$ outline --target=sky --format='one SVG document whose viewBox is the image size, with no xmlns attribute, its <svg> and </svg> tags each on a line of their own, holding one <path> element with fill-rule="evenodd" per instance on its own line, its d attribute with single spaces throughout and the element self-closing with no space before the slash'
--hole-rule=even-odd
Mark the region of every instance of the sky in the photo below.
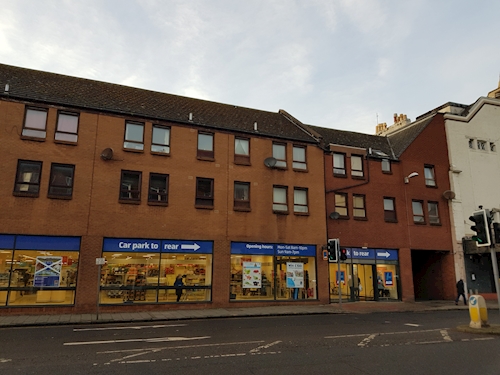
<svg viewBox="0 0 500 375">
<path fill-rule="evenodd" d="M 498 86 L 500 75 L 500 41 L 498 32 L 499 0 L 205 0 L 0 0 L 0 63 L 130 86 L 273 112 L 283 109 L 304 123 L 330 128 L 373 134 L 377 123 L 393 124 L 393 113 L 404 114 L 411 120 L 447 102 L 471 104 Z"/>
</svg>

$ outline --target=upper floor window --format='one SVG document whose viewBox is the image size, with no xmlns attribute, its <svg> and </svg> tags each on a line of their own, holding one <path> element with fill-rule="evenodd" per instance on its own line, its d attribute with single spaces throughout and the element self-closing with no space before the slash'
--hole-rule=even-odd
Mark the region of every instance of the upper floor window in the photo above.
<svg viewBox="0 0 500 375">
<path fill-rule="evenodd" d="M 249 156 L 250 146 L 249 147 L 250 139 L 246 138 L 235 137 L 235 142 L 234 161 L 235 163 L 240 164 L 250 165 L 250 154 Z"/>
<path fill-rule="evenodd" d="M 438 208 L 438 203 L 436 202 L 428 202 L 428 207 L 429 223 L 432 224 L 440 224 L 440 220 Z"/>
<path fill-rule="evenodd" d="M 26 110 L 24 123 L 22 133 L 23 136 L 43 139 L 47 138 L 46 137 L 47 109 L 33 108 L 27 108 Z"/>
<path fill-rule="evenodd" d="M 351 155 L 351 176 L 354 177 L 362 177 L 364 176 L 363 167 L 363 157 L 359 155 Z"/>
<path fill-rule="evenodd" d="M 55 141 L 71 142 L 76 143 L 78 140 L 78 131 L 79 115 L 75 113 L 63 112 L 59 112 L 58 115 L 57 125 L 55 135 Z"/>
<path fill-rule="evenodd" d="M 387 222 L 397 222 L 397 219 L 395 205 L 395 198 L 389 197 L 384 197 L 383 204 L 384 202 L 384 220 Z"/>
<path fill-rule="evenodd" d="M 158 125 L 153 125 L 152 130 L 152 137 L 151 152 L 163 154 L 170 154 L 170 128 Z"/>
<path fill-rule="evenodd" d="M 480 150 L 486 150 L 486 141 L 482 140 L 477 140 L 477 149 Z"/>
<path fill-rule="evenodd" d="M 413 219 L 414 223 L 419 224 L 425 224 L 425 220 L 423 208 L 423 202 L 421 201 L 414 200 L 412 201 Z"/>
<path fill-rule="evenodd" d="M 136 123 L 127 121 L 125 124 L 125 131 L 124 148 L 132 150 L 140 150 L 140 151 L 144 150 L 144 124 L 140 123 Z"/>
<path fill-rule="evenodd" d="M 425 182 L 426 186 L 431 187 L 436 187 L 435 174 L 434 166 L 430 165 L 426 165 L 425 167 L 424 165 L 424 170 Z"/>
<path fill-rule="evenodd" d="M 16 179 L 14 190 L 14 195 L 23 195 L 38 196 L 40 188 L 40 179 L 42 166 L 42 162 L 38 161 L 34 161 L 18 160 Z"/>
<path fill-rule="evenodd" d="M 153 204 L 157 204 L 164 205 L 168 204 L 168 186 L 169 176 L 168 174 L 150 173 L 148 195 L 148 203 Z"/>
<path fill-rule="evenodd" d="M 234 210 L 250 210 L 250 200 L 249 196 L 250 190 L 250 183 L 246 182 L 234 182 Z"/>
<path fill-rule="evenodd" d="M 121 170 L 120 193 L 120 201 L 140 202 L 141 196 L 141 181 L 142 173 L 138 171 L 131 171 Z"/>
<path fill-rule="evenodd" d="M 203 159 L 209 159 L 214 160 L 214 133 L 198 132 L 198 142 L 197 157 Z"/>
<path fill-rule="evenodd" d="M 492 152 L 496 152 L 496 146 L 494 142 L 490 142 L 490 151 Z"/>
<path fill-rule="evenodd" d="M 333 158 L 333 174 L 335 175 L 342 176 L 346 176 L 345 161 L 345 154 L 339 153 L 334 153 Z"/>
<path fill-rule="evenodd" d="M 382 172 L 385 173 L 390 173 L 391 171 L 391 164 L 389 159 L 382 159 L 381 164 Z"/>
<path fill-rule="evenodd" d="M 288 213 L 287 194 L 287 187 L 279 186 L 274 186 L 273 189 L 273 211 L 275 212 Z"/>
<path fill-rule="evenodd" d="M 336 212 L 342 217 L 348 217 L 347 197 L 347 193 L 336 193 L 335 196 L 335 212 Z"/>
<path fill-rule="evenodd" d="M 365 195 L 355 195 L 357 194 L 353 195 L 353 217 L 356 218 L 366 218 Z"/>
<path fill-rule="evenodd" d="M 294 212 L 297 213 L 308 213 L 308 190 L 305 188 L 294 188 Z"/>
<path fill-rule="evenodd" d="M 195 206 L 199 208 L 212 208 L 214 205 L 214 180 L 209 178 L 196 178 L 196 193 Z"/>
<path fill-rule="evenodd" d="M 474 149 L 474 140 L 473 138 L 469 138 L 468 140 L 468 144 L 470 149 Z"/>
<path fill-rule="evenodd" d="M 51 166 L 51 171 L 49 184 L 48 197 L 53 198 L 58 198 L 69 199 L 72 197 L 73 189 L 74 173 L 75 167 L 74 165 L 60 164 L 53 163 Z"/>
<path fill-rule="evenodd" d="M 275 167 L 280 168 L 285 168 L 287 167 L 286 156 L 286 146 L 285 144 L 281 144 L 273 143 L 273 156 L 276 160 L 276 162 Z"/>
<path fill-rule="evenodd" d="M 306 147 L 300 146 L 295 146 L 294 144 L 293 149 L 293 168 L 296 169 L 301 170 L 305 170 L 307 169 L 306 158 Z"/>
</svg>

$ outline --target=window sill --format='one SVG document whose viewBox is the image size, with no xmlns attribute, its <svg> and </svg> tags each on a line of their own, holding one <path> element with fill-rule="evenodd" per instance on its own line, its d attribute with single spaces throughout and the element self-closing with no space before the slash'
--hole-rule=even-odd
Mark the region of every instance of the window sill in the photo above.
<svg viewBox="0 0 500 375">
<path fill-rule="evenodd" d="M 47 197 L 51 199 L 66 200 L 72 200 L 72 196 L 68 196 L 52 195 L 47 195 Z"/>
<path fill-rule="evenodd" d="M 414 222 L 416 221 L 412 222 L 416 225 L 425 225 L 428 223 L 424 222 Z"/>
<path fill-rule="evenodd" d="M 168 157 L 170 156 L 170 153 L 166 153 L 158 152 L 151 151 L 151 153 L 150 151 L 151 155 L 165 156 Z"/>
<path fill-rule="evenodd" d="M 214 162 L 215 160 L 215 158 L 205 157 L 197 156 L 197 160 L 203 161 L 207 161 Z"/>
<path fill-rule="evenodd" d="M 212 205 L 195 205 L 196 210 L 197 209 L 201 209 L 212 210 L 214 209 L 214 206 Z"/>
<path fill-rule="evenodd" d="M 40 142 L 45 142 L 46 140 L 46 138 L 33 137 L 22 135 L 21 134 L 21 139 L 24 140 L 30 140 Z"/>
<path fill-rule="evenodd" d="M 58 140 L 54 140 L 54 143 L 59 144 L 74 146 L 76 146 L 79 144 L 76 142 L 66 141 Z"/>
<path fill-rule="evenodd" d="M 386 223 L 398 223 L 398 220 L 389 220 L 388 219 L 384 220 Z"/>
<path fill-rule="evenodd" d="M 289 211 L 279 211 L 273 210 L 273 213 L 279 215 L 289 215 Z"/>
<path fill-rule="evenodd" d="M 342 174 L 334 173 L 333 176 L 337 178 L 347 178 L 347 175 L 346 174 Z"/>
<path fill-rule="evenodd" d="M 365 180 L 365 177 L 363 176 L 352 176 L 351 174 L 351 178 L 354 180 Z"/>
<path fill-rule="evenodd" d="M 383 174 L 391 175 L 394 173 L 391 171 L 382 171 Z"/>
<path fill-rule="evenodd" d="M 426 185 L 427 188 L 436 189 L 439 187 L 436 185 Z"/>
<path fill-rule="evenodd" d="M 119 203 L 123 204 L 127 204 L 140 205 L 141 203 L 141 201 L 139 200 L 129 200 L 119 199 Z"/>
<path fill-rule="evenodd" d="M 340 216 L 339 215 L 338 220 L 348 220 L 351 218 L 348 216 Z"/>
<path fill-rule="evenodd" d="M 283 171 L 287 171 L 288 169 L 287 167 L 283 167 L 275 166 L 270 169 L 273 169 Z"/>
<path fill-rule="evenodd" d="M 138 153 L 144 153 L 144 150 L 133 149 L 127 148 L 123 148 L 123 151 L 127 152 Z"/>
<path fill-rule="evenodd" d="M 13 195 L 19 197 L 37 198 L 39 197 L 39 193 L 33 193 L 17 192 L 13 192 Z"/>
<path fill-rule="evenodd" d="M 234 207 L 233 210 L 233 211 L 244 212 L 251 212 L 251 208 L 238 207 Z"/>
<path fill-rule="evenodd" d="M 310 216 L 309 212 L 294 212 L 294 215 L 299 216 Z"/>
<path fill-rule="evenodd" d="M 246 162 L 240 161 L 234 161 L 234 164 L 237 165 L 247 166 L 251 166 L 251 162 L 250 161 Z"/>
<path fill-rule="evenodd" d="M 365 217 L 353 217 L 354 220 L 361 221 L 367 221 L 369 220 Z"/>
<path fill-rule="evenodd" d="M 442 224 L 440 223 L 430 223 L 431 226 L 442 226 Z"/>
<path fill-rule="evenodd" d="M 294 173 L 295 172 L 308 173 L 308 169 L 307 168 L 305 169 L 301 169 L 293 168 Z"/>
<path fill-rule="evenodd" d="M 155 201 L 148 201 L 148 203 L 147 204 L 151 206 L 161 206 L 166 207 L 168 206 L 168 202 L 163 202 L 159 201 L 161 202 Z"/>
</svg>

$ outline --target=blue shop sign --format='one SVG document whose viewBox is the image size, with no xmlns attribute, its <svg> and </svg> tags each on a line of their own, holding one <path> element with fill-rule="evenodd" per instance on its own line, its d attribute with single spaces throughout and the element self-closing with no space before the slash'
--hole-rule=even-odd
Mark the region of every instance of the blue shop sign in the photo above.
<svg viewBox="0 0 500 375">
<path fill-rule="evenodd" d="M 398 260 L 398 251 L 396 250 L 376 249 L 376 259 L 379 260 L 381 259 L 386 260 Z"/>
<path fill-rule="evenodd" d="M 43 236 L 39 236 L 18 235 L 16 238 L 15 248 L 22 250 L 54 250 L 79 251 L 80 247 L 80 237 L 63 237 Z"/>
<path fill-rule="evenodd" d="M 231 254 L 260 255 L 274 255 L 274 245 L 265 243 L 254 243 L 236 242 L 231 242 Z"/>
<path fill-rule="evenodd" d="M 354 259 L 371 259 L 369 260 L 375 259 L 375 251 L 372 249 L 352 248 L 351 249 L 351 258 Z M 349 258 L 349 253 L 348 256 Z"/>
<path fill-rule="evenodd" d="M 170 240 L 162 240 L 162 252 L 177 253 L 196 253 L 211 254 L 213 251 L 213 243 L 210 241 L 188 241 L 184 240 L 180 241 Z"/>
<path fill-rule="evenodd" d="M 0 249 L 13 249 L 14 247 L 14 235 L 0 235 Z"/>
<path fill-rule="evenodd" d="M 118 252 L 161 252 L 161 240 L 132 239 L 127 239 L 105 238 L 103 242 L 103 251 Z"/>
</svg>

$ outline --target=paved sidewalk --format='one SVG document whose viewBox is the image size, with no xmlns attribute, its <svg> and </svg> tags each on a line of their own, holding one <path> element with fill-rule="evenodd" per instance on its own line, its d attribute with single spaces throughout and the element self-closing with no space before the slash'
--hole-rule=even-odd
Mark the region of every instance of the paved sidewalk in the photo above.
<svg viewBox="0 0 500 375">
<path fill-rule="evenodd" d="M 168 310 L 162 311 L 101 313 L 97 319 L 96 314 L 71 314 L 49 315 L 10 315 L 0 316 L 0 327 L 45 326 L 55 325 L 103 323 L 143 322 L 219 318 L 292 315 L 323 314 L 356 314 L 386 312 L 404 312 L 415 311 L 420 312 L 446 310 L 468 310 L 468 306 L 460 305 L 456 306 L 453 301 L 427 301 L 423 302 L 343 302 L 341 306 L 337 303 L 326 305 L 302 305 L 250 307 L 179 310 Z M 498 310 L 498 305 L 496 301 L 487 301 L 488 310 Z"/>
</svg>

